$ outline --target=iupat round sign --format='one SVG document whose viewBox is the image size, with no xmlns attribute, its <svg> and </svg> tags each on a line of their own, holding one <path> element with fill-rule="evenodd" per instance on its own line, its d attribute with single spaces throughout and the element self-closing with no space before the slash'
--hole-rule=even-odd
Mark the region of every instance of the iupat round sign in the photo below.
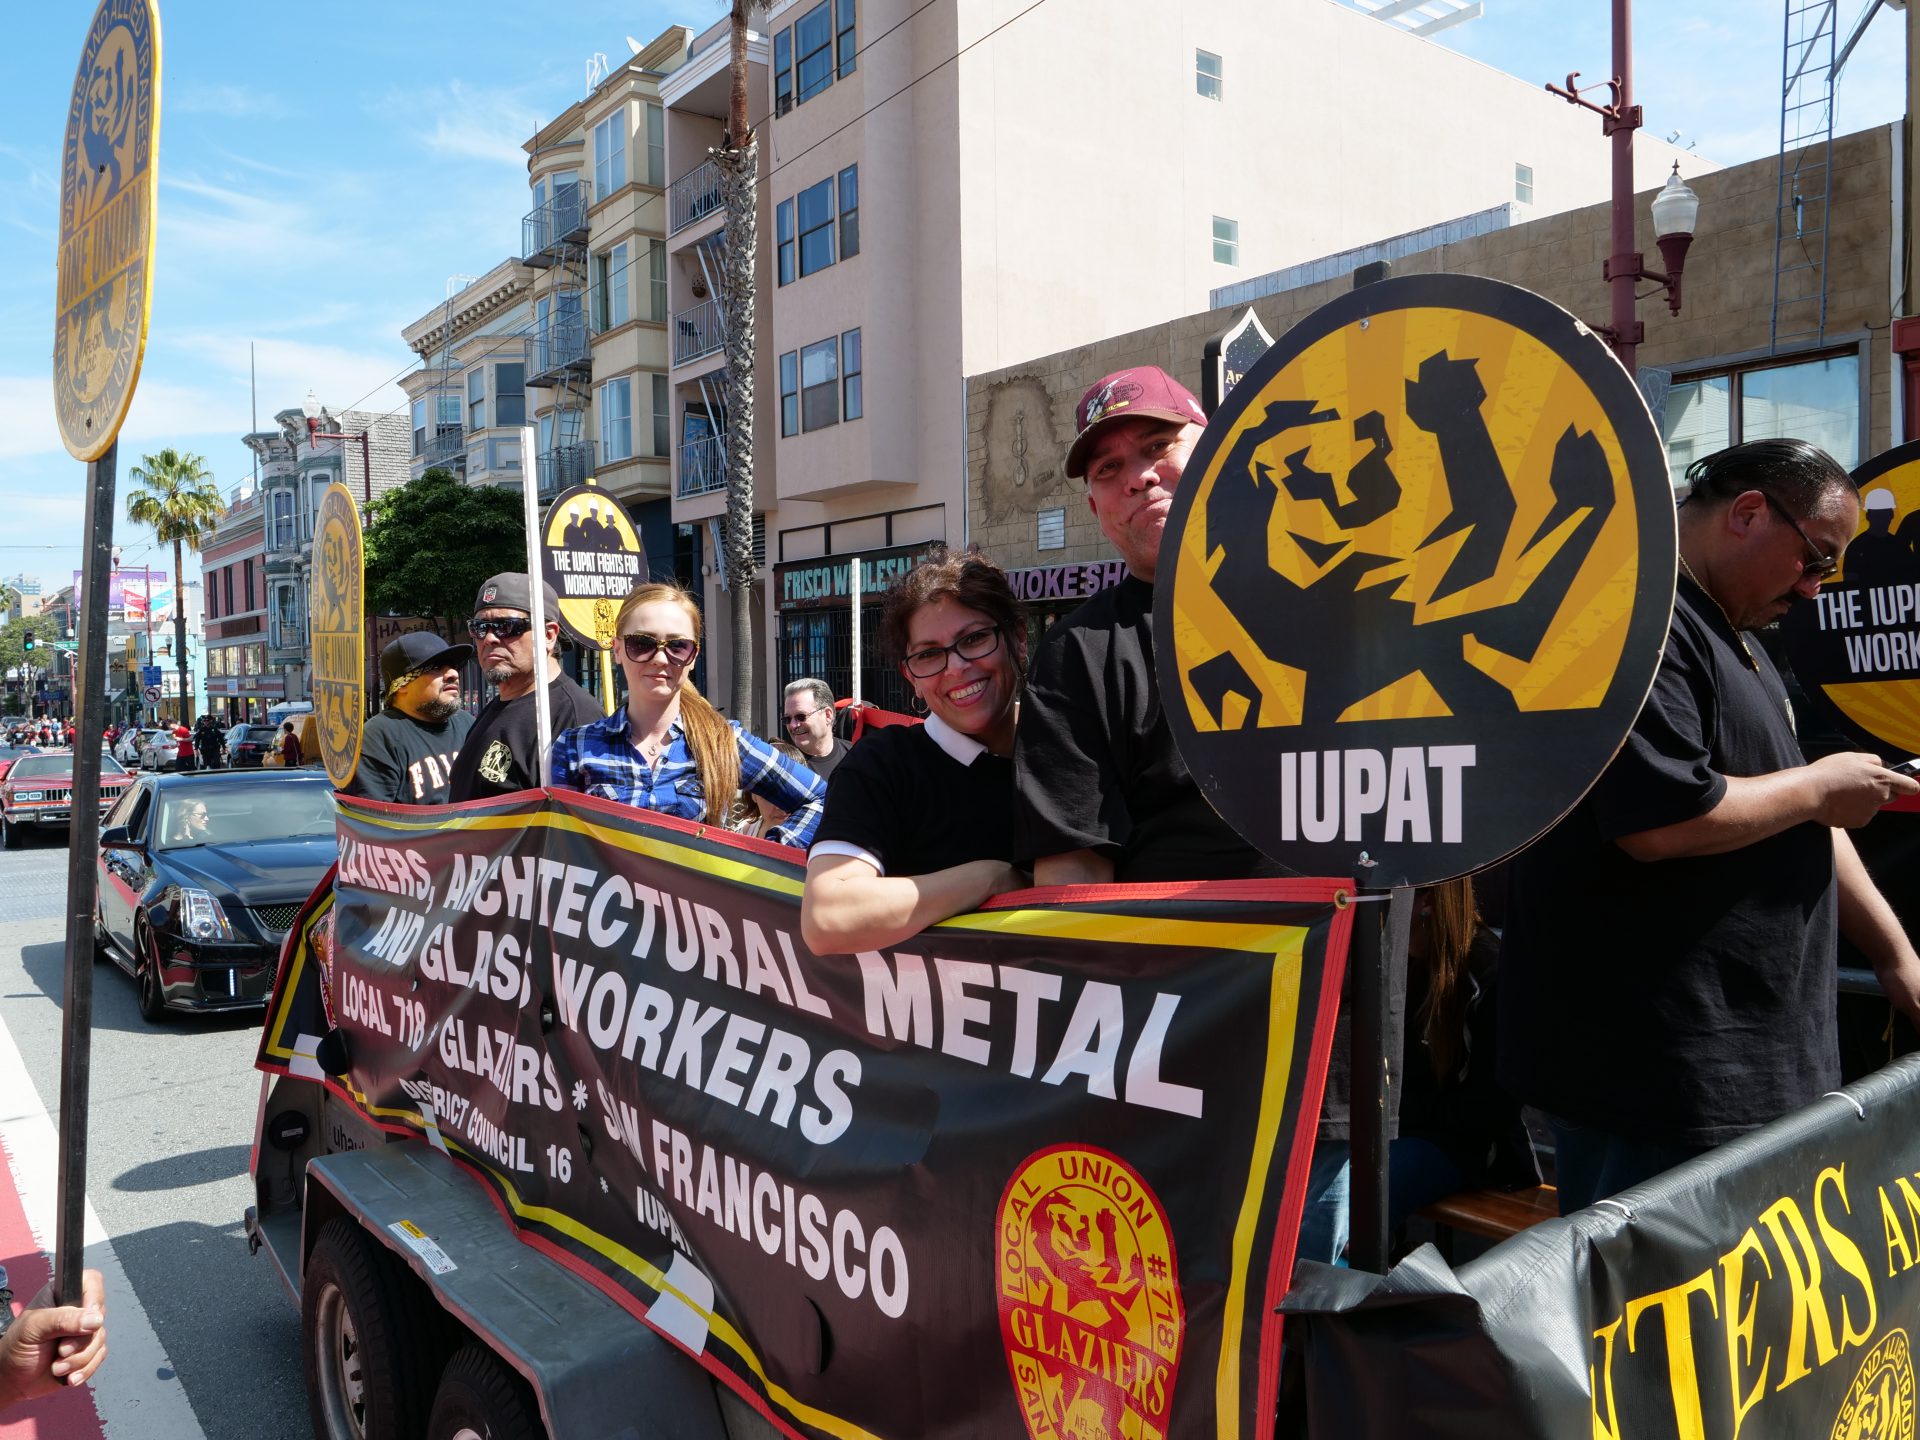
<svg viewBox="0 0 1920 1440">
<path fill-rule="evenodd" d="M 1305 874 L 1351 874 L 1369 886 L 1431 883 L 1479 869 L 1522 847 L 1570 810 L 1617 751 L 1648 693 L 1669 626 L 1676 566 L 1676 523 L 1663 448 L 1638 389 L 1591 330 L 1536 294 L 1475 276 L 1428 275 L 1377 282 L 1333 301 L 1279 339 L 1213 417 L 1186 468 L 1163 539 L 1155 599 L 1155 642 L 1163 702 L 1178 749 L 1210 802 L 1251 844 Z"/>
</svg>

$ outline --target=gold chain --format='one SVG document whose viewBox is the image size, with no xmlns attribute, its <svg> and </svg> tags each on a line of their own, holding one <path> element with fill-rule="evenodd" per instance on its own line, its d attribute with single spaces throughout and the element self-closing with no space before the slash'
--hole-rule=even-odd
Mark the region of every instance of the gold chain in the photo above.
<svg viewBox="0 0 1920 1440">
<path fill-rule="evenodd" d="M 1758 670 L 1758 663 L 1745 633 L 1740 630 L 1724 607 L 1693 571 L 1683 553 L 1676 551 L 1680 570 L 1712 601 L 1739 642 L 1748 668 Z"/>
</svg>

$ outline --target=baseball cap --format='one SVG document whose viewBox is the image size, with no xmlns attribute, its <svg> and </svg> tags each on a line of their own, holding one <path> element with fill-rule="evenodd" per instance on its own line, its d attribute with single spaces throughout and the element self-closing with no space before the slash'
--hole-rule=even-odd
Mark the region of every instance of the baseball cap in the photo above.
<svg viewBox="0 0 1920 1440">
<path fill-rule="evenodd" d="M 474 606 L 475 613 L 488 608 L 516 609 L 531 614 L 531 584 L 529 575 L 523 572 L 506 572 L 490 578 L 480 587 Z M 546 619 L 559 622 L 559 597 L 552 586 L 543 582 Z"/>
<path fill-rule="evenodd" d="M 428 631 L 417 631 L 400 636 L 382 649 L 380 660 L 383 689 L 390 689 L 398 679 L 412 672 L 452 665 L 463 665 L 473 654 L 472 646 L 465 644 L 449 644 L 440 637 Z"/>
<path fill-rule="evenodd" d="M 1066 458 L 1065 473 L 1070 478 L 1081 478 L 1085 472 L 1087 456 L 1099 427 L 1112 420 L 1140 417 L 1205 426 L 1207 418 L 1198 400 L 1187 388 L 1158 366 L 1131 367 L 1105 376 L 1086 391 L 1076 410 L 1076 437 Z"/>
</svg>

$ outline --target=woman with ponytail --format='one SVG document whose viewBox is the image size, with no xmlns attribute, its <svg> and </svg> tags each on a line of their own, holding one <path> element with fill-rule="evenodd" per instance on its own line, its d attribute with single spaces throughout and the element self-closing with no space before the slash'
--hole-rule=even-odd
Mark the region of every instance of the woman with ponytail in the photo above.
<svg viewBox="0 0 1920 1440">
<path fill-rule="evenodd" d="M 783 755 L 715 710 L 693 686 L 687 676 L 701 645 L 701 616 L 691 596 L 674 584 L 648 583 L 633 589 L 616 618 L 617 654 L 627 685 L 627 704 L 606 718 L 563 734 L 552 747 L 553 784 L 650 810 L 725 827 L 738 791 L 761 797 L 788 814 L 765 838 L 804 849 L 818 825 L 826 787 L 808 767 Z"/>
</svg>

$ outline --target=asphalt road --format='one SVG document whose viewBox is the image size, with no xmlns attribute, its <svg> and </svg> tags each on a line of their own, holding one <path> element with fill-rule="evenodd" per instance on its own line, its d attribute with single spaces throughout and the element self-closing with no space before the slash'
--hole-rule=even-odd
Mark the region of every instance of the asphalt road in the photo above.
<svg viewBox="0 0 1920 1440">
<path fill-rule="evenodd" d="M 139 1018 L 132 979 L 109 963 L 95 969 L 88 1194 L 208 1440 L 247 1440 L 308 1433 L 297 1315 L 265 1256 L 249 1257 L 239 1218 L 252 1197 L 247 1170 L 260 1078 L 252 1066 L 259 1017 L 177 1019 L 157 1028 Z M 62 835 L 0 852 L 0 1012 L 49 1114 L 57 1115 L 67 850 Z M 160 1387 L 175 1378 L 158 1366 L 151 1382 Z"/>
</svg>

